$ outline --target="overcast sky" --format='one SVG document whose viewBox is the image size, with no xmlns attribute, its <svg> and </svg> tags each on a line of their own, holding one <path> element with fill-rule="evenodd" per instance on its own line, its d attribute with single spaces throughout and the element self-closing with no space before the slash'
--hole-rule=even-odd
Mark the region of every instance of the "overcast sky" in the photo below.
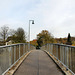
<svg viewBox="0 0 75 75">
<path fill-rule="evenodd" d="M 19 27 L 25 28 L 23 29 L 28 33 L 29 20 L 34 20 L 35 22 L 36 23 L 32 25 L 31 23 L 31 40 L 36 38 L 36 35 L 43 30 L 47 30 L 52 33 L 54 37 L 67 37 L 68 33 L 71 33 L 71 36 L 75 36 L 75 0 L 0 0 L 0 26 L 1 28 L 4 24 L 5 25 L 9 26 L 10 29 L 17 29 Z"/>
</svg>

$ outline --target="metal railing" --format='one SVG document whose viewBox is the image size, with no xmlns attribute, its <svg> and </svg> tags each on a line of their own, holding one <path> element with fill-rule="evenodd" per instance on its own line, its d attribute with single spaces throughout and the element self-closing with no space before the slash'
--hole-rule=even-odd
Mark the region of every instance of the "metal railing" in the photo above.
<svg viewBox="0 0 75 75">
<path fill-rule="evenodd" d="M 22 43 L 20 44 L 16 44 L 5 46 L 0 46 L 0 75 L 4 74 L 5 71 L 10 67 L 17 61 L 27 52 L 29 51 L 29 47 L 28 49 L 29 45 L 30 44 Z M 31 45 L 30 46 L 30 50 L 33 50 L 35 47 Z"/>
<path fill-rule="evenodd" d="M 75 75 L 75 46 L 66 45 L 56 44 L 47 44 L 41 47 L 42 50 L 46 50 L 50 53 L 55 56 L 55 58 L 61 62 L 66 68 L 68 70 L 74 75 Z"/>
</svg>

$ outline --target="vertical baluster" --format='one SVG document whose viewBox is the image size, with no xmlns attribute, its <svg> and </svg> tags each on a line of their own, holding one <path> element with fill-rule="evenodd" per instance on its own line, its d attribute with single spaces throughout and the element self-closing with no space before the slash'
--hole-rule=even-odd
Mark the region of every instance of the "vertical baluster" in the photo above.
<svg viewBox="0 0 75 75">
<path fill-rule="evenodd" d="M 12 62 L 11 64 L 12 58 L 11 50 L 12 52 L 11 47 L 7 47 L 9 48 L 9 66 L 11 66 Z"/>
<path fill-rule="evenodd" d="M 20 57 L 20 43 L 19 45 L 19 59 Z"/>
<path fill-rule="evenodd" d="M 64 45 L 63 47 L 63 64 L 64 62 Z"/>
<path fill-rule="evenodd" d="M 69 50 L 67 46 L 67 68 L 68 66 L 68 52 L 69 54 L 68 50 Z"/>
<path fill-rule="evenodd" d="M 14 63 L 15 61 L 15 45 L 14 47 Z"/>
<path fill-rule="evenodd" d="M 57 60 L 58 58 L 58 44 L 57 46 Z"/>
</svg>

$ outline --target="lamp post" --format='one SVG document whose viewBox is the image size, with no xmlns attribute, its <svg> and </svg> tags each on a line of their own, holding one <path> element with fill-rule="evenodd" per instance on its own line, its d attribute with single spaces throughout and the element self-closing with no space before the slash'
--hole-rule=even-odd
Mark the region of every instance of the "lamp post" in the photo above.
<svg viewBox="0 0 75 75">
<path fill-rule="evenodd" d="M 30 23 L 31 21 L 33 25 L 34 24 L 34 20 L 29 20 L 29 37 L 28 35 L 29 39 L 29 51 L 30 49 Z"/>
</svg>

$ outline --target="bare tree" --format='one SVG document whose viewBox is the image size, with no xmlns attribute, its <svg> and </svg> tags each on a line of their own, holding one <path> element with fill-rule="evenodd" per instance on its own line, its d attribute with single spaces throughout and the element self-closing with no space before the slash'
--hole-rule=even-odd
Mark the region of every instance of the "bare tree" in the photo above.
<svg viewBox="0 0 75 75">
<path fill-rule="evenodd" d="M 18 28 L 16 32 L 16 34 L 18 42 L 21 42 L 26 41 L 26 34 L 23 28 Z"/>
<path fill-rule="evenodd" d="M 5 42 L 6 38 L 8 37 L 8 33 L 9 27 L 8 27 L 4 25 L 5 26 L 1 27 L 0 35 L 4 42 Z"/>
<path fill-rule="evenodd" d="M 11 29 L 9 29 L 8 33 L 8 37 L 11 36 L 15 35 L 16 31 L 17 30 Z"/>
</svg>

